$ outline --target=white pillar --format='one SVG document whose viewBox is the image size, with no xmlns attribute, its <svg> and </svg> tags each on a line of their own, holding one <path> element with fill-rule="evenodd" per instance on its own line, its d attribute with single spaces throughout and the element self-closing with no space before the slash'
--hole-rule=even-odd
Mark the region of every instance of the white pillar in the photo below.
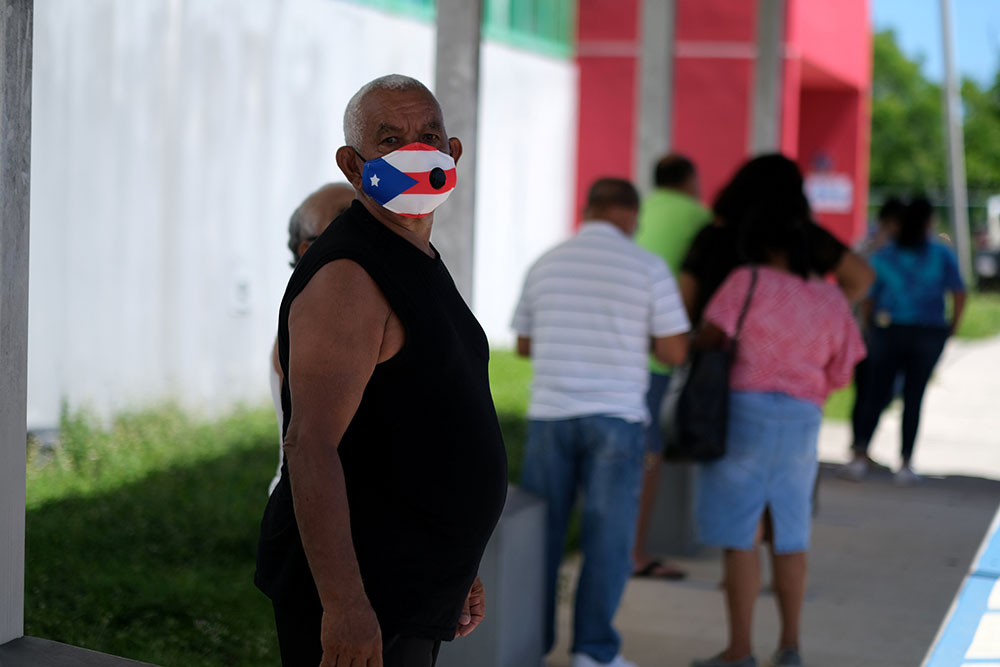
<svg viewBox="0 0 1000 667">
<path fill-rule="evenodd" d="M 471 306 L 474 250 L 477 137 L 482 0 L 438 0 L 436 26 L 435 93 L 443 111 L 448 136 L 461 138 L 464 150 L 458 166 L 458 185 L 447 202 L 435 213 L 433 239 L 463 297 Z"/>
<path fill-rule="evenodd" d="M 974 278 L 972 273 L 964 147 L 964 140 L 962 124 L 961 102 L 954 60 L 954 49 L 952 41 L 951 12 L 951 0 L 941 0 L 941 24 L 945 70 L 945 83 L 943 91 L 944 118 L 949 170 L 949 181 L 952 225 L 956 252 L 964 281 L 970 285 Z"/>
<path fill-rule="evenodd" d="M 749 138 L 749 153 L 752 155 L 780 151 L 781 108 L 783 73 L 784 16 L 785 0 L 758 0 L 757 11 L 756 56 L 754 67 L 754 74 L 751 130 Z"/>
<path fill-rule="evenodd" d="M 652 171 L 656 160 L 668 152 L 671 145 L 673 70 L 675 35 L 675 0 L 641 0 L 640 31 L 641 35 L 637 113 L 634 156 L 634 181 L 641 191 L 646 192 L 653 187 Z"/>
<path fill-rule="evenodd" d="M 32 42 L 32 0 L 4 0 L 0 8 L 0 61 L 3 67 L 0 82 L 0 384 L 0 543 L 0 645 L 23 635 L 25 505 L 28 264 Z"/>
</svg>

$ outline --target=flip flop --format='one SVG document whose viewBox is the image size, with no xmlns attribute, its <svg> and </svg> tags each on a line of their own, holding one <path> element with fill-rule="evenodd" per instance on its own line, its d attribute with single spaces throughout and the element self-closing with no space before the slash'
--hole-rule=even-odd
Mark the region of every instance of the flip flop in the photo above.
<svg viewBox="0 0 1000 667">
<path fill-rule="evenodd" d="M 668 580 L 674 581 L 686 578 L 687 572 L 674 567 L 664 565 L 661 561 L 653 560 L 643 567 L 633 572 L 632 577 Z"/>
</svg>

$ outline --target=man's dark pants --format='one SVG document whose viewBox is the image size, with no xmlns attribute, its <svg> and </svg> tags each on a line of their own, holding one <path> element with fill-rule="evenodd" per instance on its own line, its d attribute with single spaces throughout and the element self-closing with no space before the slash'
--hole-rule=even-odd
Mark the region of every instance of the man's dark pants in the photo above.
<svg viewBox="0 0 1000 667">
<path fill-rule="evenodd" d="M 274 603 L 274 610 L 281 657 L 283 667 L 318 667 L 322 659 L 321 636 L 322 609 L 317 605 L 287 606 Z M 431 667 L 435 665 L 440 643 L 433 640 L 399 635 L 383 639 L 383 667 Z"/>
</svg>

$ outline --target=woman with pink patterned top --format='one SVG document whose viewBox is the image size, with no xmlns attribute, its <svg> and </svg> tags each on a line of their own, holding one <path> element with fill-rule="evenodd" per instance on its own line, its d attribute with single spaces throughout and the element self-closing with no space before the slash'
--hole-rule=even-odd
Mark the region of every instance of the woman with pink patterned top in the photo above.
<svg viewBox="0 0 1000 667">
<path fill-rule="evenodd" d="M 731 394 L 725 458 L 700 466 L 696 512 L 701 541 L 725 548 L 725 581 L 730 637 L 728 648 L 716 657 L 693 662 L 694 667 L 756 667 L 751 645 L 752 612 L 760 587 L 758 548 L 766 534 L 770 544 L 775 589 L 782 621 L 782 635 L 772 664 L 786 667 L 803 664 L 799 653 L 799 620 L 804 599 L 813 489 L 818 469 L 817 440 L 823 405 L 832 390 L 849 384 L 855 364 L 865 355 L 864 346 L 846 298 L 839 288 L 815 276 L 810 271 L 807 225 L 811 223 L 798 168 L 784 157 L 775 155 L 752 160 L 733 179 L 763 178 L 767 186 L 742 188 L 748 195 L 739 224 L 742 249 L 751 265 L 733 270 L 706 306 L 696 346 L 717 347 L 735 334 L 741 309 L 750 300 L 730 375 Z"/>
</svg>

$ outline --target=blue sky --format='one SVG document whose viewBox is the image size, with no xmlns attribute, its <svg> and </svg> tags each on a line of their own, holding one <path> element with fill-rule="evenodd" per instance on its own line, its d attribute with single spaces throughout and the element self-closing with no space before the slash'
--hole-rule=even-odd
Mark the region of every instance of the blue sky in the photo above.
<svg viewBox="0 0 1000 667">
<path fill-rule="evenodd" d="M 961 75 L 970 77 L 985 85 L 991 84 L 1000 63 L 1000 0 L 952 0 L 953 39 L 957 49 L 957 69 Z M 870 0 L 873 22 L 876 30 L 894 28 L 904 53 L 913 58 L 923 55 L 925 74 L 936 80 L 943 78 L 943 62 L 940 23 L 940 0 Z"/>
</svg>

